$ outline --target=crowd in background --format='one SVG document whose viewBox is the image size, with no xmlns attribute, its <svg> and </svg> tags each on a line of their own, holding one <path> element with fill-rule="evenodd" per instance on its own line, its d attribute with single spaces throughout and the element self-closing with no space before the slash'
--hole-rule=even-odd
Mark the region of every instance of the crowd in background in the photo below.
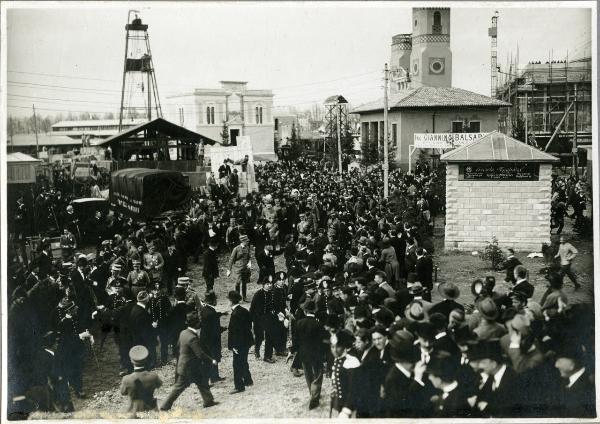
<svg viewBox="0 0 600 424">
<path fill-rule="evenodd" d="M 52 244 L 42 237 L 34 261 L 28 261 L 21 243 L 24 235 L 16 214 L 9 246 L 9 392 L 22 409 L 73 411 L 71 392 L 85 398 L 82 376 L 86 359 L 101 356 L 107 336 L 115 338 L 122 377 L 137 371 L 129 350 L 142 345 L 149 351 L 143 369 L 150 370 L 177 356 L 182 331 L 194 324 L 207 359 L 201 361 L 203 400 L 208 381 L 220 381 L 221 329 L 215 287 L 223 283 L 223 270 L 233 277 L 238 298 L 230 294 L 231 303 L 247 304 L 252 323 L 252 344 L 256 358 L 276 365 L 278 356 L 288 358 L 291 378 L 304 376 L 308 385 L 310 410 L 320 405 L 322 379 L 329 376 L 333 389 L 330 408 L 343 417 L 493 417 L 592 416 L 594 412 L 593 311 L 584 305 L 571 305 L 563 289 L 563 276 L 577 252 L 564 238 L 556 255 L 557 268 L 550 267 L 542 302 L 532 301 L 534 291 L 543 289 L 528 283 L 528 272 L 512 254 L 504 265 L 512 290 L 498 293 L 493 275 L 472 281 L 472 297 L 462 295 L 453 283 L 436 284 L 433 236 L 436 216 L 444 211 L 444 168 L 432 168 L 427 162 L 419 163 L 414 173 L 390 172 L 390 198 L 383 199 L 382 170 L 376 167 L 365 173 L 356 170 L 343 177 L 321 168 L 315 161 L 303 160 L 255 166 L 259 191 L 240 197 L 227 165 L 206 194 L 196 194 L 186 216 L 146 223 L 117 213 L 95 213 L 83 232 L 74 221 L 69 200 L 55 194 L 51 201 L 61 233 L 62 258 L 54 258 Z M 237 393 L 252 384 L 247 363 L 234 346 L 234 382 Z M 191 288 L 189 271 L 202 258 L 202 280 L 198 289 Z M 557 181 L 554 192 L 557 201 L 567 192 Z M 277 255 L 283 255 L 282 266 L 275 267 Z M 83 246 L 91 246 L 87 255 L 81 253 Z"/>
</svg>

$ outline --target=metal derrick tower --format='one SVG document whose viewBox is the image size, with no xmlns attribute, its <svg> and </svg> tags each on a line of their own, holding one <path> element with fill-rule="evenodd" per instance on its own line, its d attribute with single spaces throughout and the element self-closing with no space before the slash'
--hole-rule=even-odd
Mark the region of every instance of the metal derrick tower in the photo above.
<svg viewBox="0 0 600 424">
<path fill-rule="evenodd" d="M 153 110 L 155 117 L 162 117 L 162 112 L 156 80 L 148 33 L 148 25 L 143 24 L 138 11 L 129 10 L 126 28 L 125 53 L 119 119 L 119 132 L 121 131 L 124 120 L 129 119 L 145 117 L 148 121 L 152 120 Z M 133 12 L 134 18 L 130 18 Z"/>
</svg>

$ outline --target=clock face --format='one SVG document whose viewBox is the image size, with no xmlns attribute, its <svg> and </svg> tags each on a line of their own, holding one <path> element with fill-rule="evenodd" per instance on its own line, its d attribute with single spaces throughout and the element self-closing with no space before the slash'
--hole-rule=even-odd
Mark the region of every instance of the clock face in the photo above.
<svg viewBox="0 0 600 424">
<path fill-rule="evenodd" d="M 429 73 L 432 74 L 437 74 L 439 75 L 444 74 L 445 70 L 445 58 L 430 58 L 429 61 Z"/>
</svg>

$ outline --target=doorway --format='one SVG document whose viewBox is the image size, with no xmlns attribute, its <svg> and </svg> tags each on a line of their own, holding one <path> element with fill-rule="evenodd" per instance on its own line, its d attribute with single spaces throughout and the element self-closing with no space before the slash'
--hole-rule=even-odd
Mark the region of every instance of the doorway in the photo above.
<svg viewBox="0 0 600 424">
<path fill-rule="evenodd" d="M 237 137 L 239 136 L 240 130 L 238 129 L 230 129 L 230 145 L 233 146 L 237 146 Z"/>
</svg>

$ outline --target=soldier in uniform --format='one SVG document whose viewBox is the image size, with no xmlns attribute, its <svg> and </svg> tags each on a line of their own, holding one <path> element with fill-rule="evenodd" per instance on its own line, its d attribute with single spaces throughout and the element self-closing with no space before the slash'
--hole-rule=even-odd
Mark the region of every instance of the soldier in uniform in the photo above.
<svg viewBox="0 0 600 424">
<path fill-rule="evenodd" d="M 186 276 L 178 277 L 177 283 L 177 287 L 182 287 L 185 291 L 185 301 L 188 306 L 193 310 L 200 311 L 203 306 L 203 304 L 199 296 L 194 289 L 190 287 L 190 282 L 191 282 L 190 278 Z"/>
<path fill-rule="evenodd" d="M 60 238 L 60 245 L 62 253 L 63 260 L 70 260 L 73 256 L 73 254 L 77 246 L 76 240 L 74 235 L 66 228 L 64 228 L 63 233 Z"/>
<path fill-rule="evenodd" d="M 270 363 L 275 362 L 272 356 L 275 345 L 278 317 L 279 313 L 284 313 L 285 309 L 285 299 L 276 299 L 273 289 L 273 276 L 269 276 L 262 281 L 262 288 L 258 290 L 254 295 L 251 303 L 250 310 L 254 325 L 255 341 L 255 355 L 258 360 L 260 357 L 260 349 L 263 339 L 265 342 L 264 361 Z"/>
<path fill-rule="evenodd" d="M 154 289 L 151 293 L 151 297 L 149 305 L 149 310 L 152 318 L 152 322 L 156 324 L 156 328 L 160 343 L 160 359 L 161 365 L 167 364 L 168 356 L 168 348 L 170 341 L 168 319 L 172 307 L 166 288 L 160 288 L 160 282 L 156 281 Z"/>
<path fill-rule="evenodd" d="M 141 269 L 141 261 L 134 259 L 132 261 L 133 269 L 127 277 L 127 282 L 129 287 L 132 291 L 135 297 L 141 291 L 148 291 L 154 285 L 154 280 L 151 281 L 149 274 L 144 270 Z"/>
<path fill-rule="evenodd" d="M 251 252 L 249 244 L 249 239 L 247 235 L 240 235 L 240 244 L 234 248 L 231 254 L 228 267 L 227 276 L 233 275 L 236 282 L 235 288 L 242 296 L 245 303 L 246 301 L 246 290 L 247 284 L 250 279 L 251 269 Z"/>
<path fill-rule="evenodd" d="M 123 292 L 124 287 L 112 286 L 109 290 L 104 304 L 99 306 L 97 315 L 102 331 L 102 337 L 100 341 L 100 350 L 102 349 L 108 333 L 112 330 L 115 343 L 118 348 L 121 372 L 126 372 L 130 366 L 128 356 L 129 345 L 126 339 L 126 335 L 121 332 L 121 316 L 126 308 L 128 301 Z"/>
<path fill-rule="evenodd" d="M 53 314 L 52 323 L 53 330 L 60 334 L 56 354 L 56 362 L 61 368 L 59 374 L 63 375 L 65 380 L 75 392 L 76 396 L 80 398 L 84 398 L 82 374 L 85 352 L 85 347 L 84 340 L 88 339 L 91 343 L 93 339 L 87 330 L 81 327 L 78 315 L 78 309 L 74 302 L 66 296 L 59 303 Z"/>
<path fill-rule="evenodd" d="M 106 291 L 109 295 L 112 288 L 126 287 L 129 285 L 126 279 L 121 276 L 122 266 L 120 263 L 114 262 L 111 266 L 110 270 L 110 274 L 107 280 L 106 287 Z"/>
<path fill-rule="evenodd" d="M 148 251 L 143 257 L 144 265 L 144 269 L 148 274 L 151 283 L 154 284 L 155 281 L 161 281 L 162 275 L 162 269 L 164 265 L 164 261 L 162 255 L 156 251 L 156 247 L 154 243 L 150 243 L 148 246 Z"/>
<path fill-rule="evenodd" d="M 157 410 L 157 401 L 154 395 L 154 391 L 162 386 L 162 381 L 156 373 L 146 370 L 145 365 L 149 355 L 148 351 L 144 346 L 138 345 L 130 349 L 129 353 L 129 357 L 133 366 L 133 373 L 127 375 L 122 378 L 120 389 L 121 394 L 129 396 L 129 405 L 128 410 L 131 414 L 131 418 L 137 418 L 137 412 L 153 410 Z"/>
<path fill-rule="evenodd" d="M 353 401 L 353 388 L 352 384 L 355 371 L 360 365 L 360 361 L 355 357 L 347 352 L 352 348 L 354 341 L 354 336 L 347 330 L 341 330 L 331 337 L 332 352 L 335 358 L 333 363 L 331 380 L 334 390 L 331 396 L 331 409 L 337 411 L 339 414 L 338 418 L 350 418 L 354 410 Z"/>
</svg>

